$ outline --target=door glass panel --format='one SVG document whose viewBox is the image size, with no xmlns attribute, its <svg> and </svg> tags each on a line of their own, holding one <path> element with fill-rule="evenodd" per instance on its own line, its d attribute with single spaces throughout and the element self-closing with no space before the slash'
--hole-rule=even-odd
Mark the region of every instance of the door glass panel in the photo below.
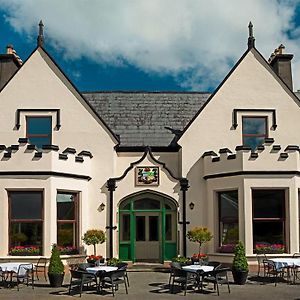
<svg viewBox="0 0 300 300">
<path fill-rule="evenodd" d="M 128 214 L 122 214 L 121 217 L 122 218 L 121 222 L 122 226 L 121 239 L 123 241 L 130 241 L 130 215 Z"/>
<path fill-rule="evenodd" d="M 167 214 L 166 216 L 165 227 L 165 240 L 167 241 L 171 241 L 172 239 L 172 216 L 171 214 Z"/>
<path fill-rule="evenodd" d="M 144 241 L 146 240 L 145 229 L 145 216 L 136 216 L 136 241 Z"/>
<path fill-rule="evenodd" d="M 160 201 L 159 201 L 152 199 L 142 199 L 134 202 L 134 209 L 160 209 Z"/>
<path fill-rule="evenodd" d="M 158 226 L 159 221 L 158 216 L 149 216 L 149 241 L 158 241 L 159 239 L 159 229 L 158 231 L 159 226 Z"/>
</svg>

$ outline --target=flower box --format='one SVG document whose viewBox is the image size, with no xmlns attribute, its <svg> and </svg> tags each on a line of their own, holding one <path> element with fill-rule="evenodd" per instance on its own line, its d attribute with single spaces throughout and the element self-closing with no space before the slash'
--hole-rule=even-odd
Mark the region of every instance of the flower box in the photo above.
<svg viewBox="0 0 300 300">
<path fill-rule="evenodd" d="M 12 248 L 11 248 L 9 252 L 9 255 L 14 256 L 36 256 L 41 255 L 41 248 L 36 246 L 16 246 Z"/>
<path fill-rule="evenodd" d="M 255 248 L 254 252 L 258 254 L 263 254 L 261 253 L 270 254 L 281 254 L 285 252 L 285 245 L 281 244 L 260 243 L 259 243 L 258 242 L 255 246 Z"/>
<path fill-rule="evenodd" d="M 102 263 L 104 263 L 104 258 L 101 256 L 91 255 L 87 257 L 87 262 L 92 264 L 96 264 L 97 262 Z"/>
<path fill-rule="evenodd" d="M 58 250 L 59 250 L 61 255 L 74 255 L 79 253 L 79 251 L 77 247 L 67 246 L 58 246 Z"/>
</svg>

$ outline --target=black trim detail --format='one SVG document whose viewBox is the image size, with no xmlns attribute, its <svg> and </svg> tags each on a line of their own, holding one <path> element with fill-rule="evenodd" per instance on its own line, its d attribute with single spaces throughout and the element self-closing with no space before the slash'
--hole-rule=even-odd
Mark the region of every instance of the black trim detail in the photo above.
<svg viewBox="0 0 300 300">
<path fill-rule="evenodd" d="M 21 125 L 20 124 L 20 116 L 21 112 L 56 112 L 56 129 L 59 130 L 61 126 L 60 121 L 60 109 L 17 109 L 16 118 L 16 122 L 15 126 L 17 130 L 19 129 Z"/>
<path fill-rule="evenodd" d="M 87 156 L 91 158 L 93 157 L 92 153 L 90 151 L 85 150 L 81 151 L 78 155 L 79 156 Z"/>
<path fill-rule="evenodd" d="M 0 151 L 6 150 L 6 146 L 4 145 L 0 145 Z"/>
<path fill-rule="evenodd" d="M 13 151 L 18 151 L 19 149 L 19 145 L 12 145 L 9 147 L 7 147 Z"/>
<path fill-rule="evenodd" d="M 58 151 L 59 149 L 60 148 L 56 145 L 42 145 L 42 149 L 45 150 L 49 150 Z"/>
<path fill-rule="evenodd" d="M 244 150 L 247 151 L 251 151 L 251 147 L 242 145 L 238 145 L 240 146 L 236 146 L 235 150 L 238 151 Z"/>
<path fill-rule="evenodd" d="M 270 112 L 272 113 L 272 117 L 273 121 L 272 124 L 272 128 L 274 131 L 277 127 L 276 120 L 276 110 L 274 109 L 233 109 L 233 118 L 232 125 L 234 129 L 236 129 L 238 125 L 237 120 L 237 113 L 240 112 Z"/>
<path fill-rule="evenodd" d="M 291 175 L 300 176 L 300 172 L 298 171 L 238 171 L 234 172 L 222 173 L 207 175 L 203 177 L 206 180 L 210 179 L 219 178 L 230 177 L 239 176 L 244 175 L 242 176 L 253 175 Z"/>
<path fill-rule="evenodd" d="M 36 145 L 32 144 L 28 144 L 26 149 L 29 150 L 37 150 L 37 149 Z"/>
<path fill-rule="evenodd" d="M 3 176 L 50 176 L 63 177 L 77 179 L 83 179 L 89 181 L 92 179 L 90 176 L 76 174 L 59 172 L 49 171 L 0 171 L 0 177 Z"/>
<path fill-rule="evenodd" d="M 265 142 L 266 144 L 270 144 L 274 143 L 274 138 L 265 138 Z"/>
<path fill-rule="evenodd" d="M 80 162 L 80 163 L 84 162 L 84 161 L 83 157 L 79 156 L 76 156 L 75 158 L 75 162 Z"/>
<path fill-rule="evenodd" d="M 298 145 L 288 145 L 284 151 L 299 151 L 300 150 Z"/>
<path fill-rule="evenodd" d="M 281 149 L 281 145 L 273 145 L 272 150 L 275 151 L 280 151 Z"/>
<path fill-rule="evenodd" d="M 20 144 L 27 144 L 28 142 L 28 138 L 19 138 L 18 141 Z"/>
<path fill-rule="evenodd" d="M 66 154 L 59 154 L 59 159 L 63 160 L 67 160 L 68 159 L 68 155 Z"/>
<path fill-rule="evenodd" d="M 42 152 L 38 151 L 40 152 L 36 152 L 34 155 L 35 158 L 42 158 Z"/>
<path fill-rule="evenodd" d="M 114 147 L 114 148 L 116 152 L 145 152 L 147 148 L 147 146 L 120 146 L 118 145 Z M 181 146 L 177 145 L 171 146 L 157 146 L 151 147 L 151 151 L 154 152 L 178 152 L 181 148 Z"/>
<path fill-rule="evenodd" d="M 63 154 L 68 153 L 75 154 L 76 152 L 75 148 L 71 148 L 69 147 L 62 151 Z"/>
<path fill-rule="evenodd" d="M 229 160 L 236 159 L 236 154 L 231 154 L 227 156 L 228 161 Z"/>
<path fill-rule="evenodd" d="M 265 146 L 263 145 L 259 145 L 257 148 L 257 150 L 261 151 L 265 150 Z"/>
<path fill-rule="evenodd" d="M 11 151 L 7 151 L 9 152 L 5 152 L 3 155 L 4 158 L 11 158 Z"/>
<path fill-rule="evenodd" d="M 284 159 L 288 158 L 289 154 L 288 156 L 288 153 L 280 153 L 280 158 Z"/>
<path fill-rule="evenodd" d="M 220 149 L 219 150 L 219 154 L 226 153 L 232 153 L 232 151 L 228 148 L 222 148 Z"/>
<path fill-rule="evenodd" d="M 202 157 L 211 156 L 219 156 L 213 151 L 207 151 L 203 153 Z"/>
<path fill-rule="evenodd" d="M 220 161 L 220 157 L 213 157 L 212 160 L 212 162 L 216 162 Z"/>
<path fill-rule="evenodd" d="M 190 223 L 190 221 L 184 221 L 186 222 L 182 221 L 178 221 L 178 224 L 183 225 L 184 224 L 189 225 Z"/>
<path fill-rule="evenodd" d="M 258 158 L 258 153 L 254 152 L 251 152 L 250 157 L 253 158 Z"/>
</svg>

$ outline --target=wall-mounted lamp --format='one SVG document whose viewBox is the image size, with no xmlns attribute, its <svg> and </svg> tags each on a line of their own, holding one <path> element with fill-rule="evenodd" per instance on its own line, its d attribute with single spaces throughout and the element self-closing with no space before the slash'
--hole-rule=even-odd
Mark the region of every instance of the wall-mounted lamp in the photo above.
<svg viewBox="0 0 300 300">
<path fill-rule="evenodd" d="M 191 210 L 193 210 L 195 205 L 193 202 L 190 202 L 189 206 Z"/>
<path fill-rule="evenodd" d="M 98 211 L 100 211 L 100 212 L 104 210 L 105 208 L 105 204 L 103 203 L 102 202 L 99 206 Z"/>
</svg>

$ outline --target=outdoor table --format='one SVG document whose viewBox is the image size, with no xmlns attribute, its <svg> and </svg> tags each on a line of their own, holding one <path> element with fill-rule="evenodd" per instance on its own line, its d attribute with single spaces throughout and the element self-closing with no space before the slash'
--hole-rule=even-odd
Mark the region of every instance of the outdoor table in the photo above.
<svg viewBox="0 0 300 300">
<path fill-rule="evenodd" d="M 86 268 L 86 272 L 88 272 L 94 274 L 95 274 L 100 271 L 104 272 L 108 272 L 115 271 L 119 268 L 112 266 L 97 266 L 95 267 L 90 267 Z"/>
<path fill-rule="evenodd" d="M 273 259 L 269 259 L 269 260 L 274 262 L 276 269 L 279 270 L 284 268 L 287 270 L 288 282 L 290 281 L 290 271 L 295 268 L 300 267 L 300 258 L 271 258 Z M 293 281 L 295 284 L 296 274 L 297 273 L 294 273 L 294 277 Z"/>
<path fill-rule="evenodd" d="M 213 271 L 214 269 L 214 267 L 213 266 L 201 265 L 188 265 L 182 267 L 182 270 L 195 274 L 194 281 L 195 282 L 194 286 L 199 288 L 199 286 L 203 284 L 202 281 L 203 275 L 207 272 Z"/>
<path fill-rule="evenodd" d="M 0 269 L 5 273 L 7 273 L 7 277 L 5 279 L 4 277 L 6 284 L 7 282 L 8 286 L 11 286 L 12 282 L 12 273 L 16 273 L 17 274 L 19 270 L 19 276 L 20 275 L 25 275 L 25 274 L 27 270 L 32 270 L 33 272 L 33 267 L 31 263 L 25 262 L 8 262 L 6 263 L 0 263 Z M 19 269 L 20 265 L 23 265 L 22 268 Z M 10 278 L 9 282 L 7 281 L 8 277 Z"/>
<path fill-rule="evenodd" d="M 183 266 L 182 269 L 186 271 L 196 273 L 197 271 L 201 271 L 206 272 L 213 271 L 214 267 L 213 266 L 201 265 L 186 265 L 188 266 Z"/>
</svg>

